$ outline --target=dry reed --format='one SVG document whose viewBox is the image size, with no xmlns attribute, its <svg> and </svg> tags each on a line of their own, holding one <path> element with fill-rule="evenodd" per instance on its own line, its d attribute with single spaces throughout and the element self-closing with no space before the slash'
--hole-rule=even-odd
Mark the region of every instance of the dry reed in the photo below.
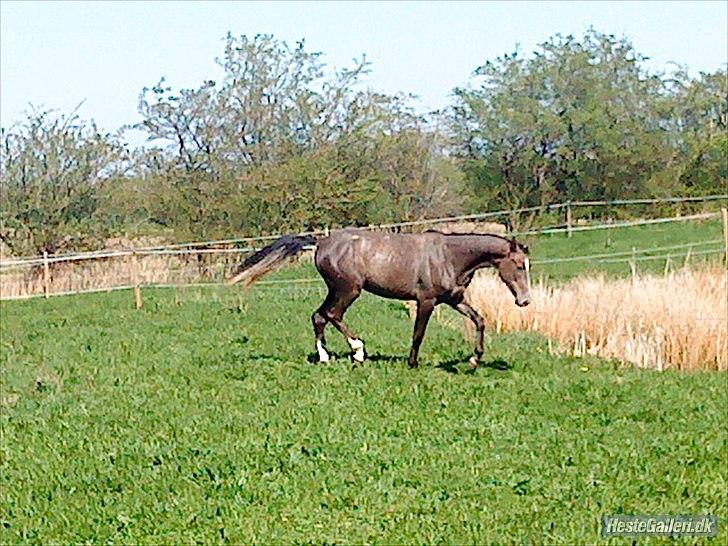
<svg viewBox="0 0 728 546">
<path fill-rule="evenodd" d="M 103 289 L 134 284 L 135 280 L 142 284 L 187 284 L 197 282 L 222 281 L 225 273 L 236 261 L 242 261 L 244 255 L 236 254 L 213 255 L 209 254 L 199 257 L 195 255 L 139 255 L 134 259 L 131 255 L 54 263 L 50 263 L 50 293 L 82 292 L 86 290 Z M 7 270 L 0 272 L 0 299 L 6 299 L 24 297 L 43 293 L 43 265 Z"/>
<path fill-rule="evenodd" d="M 577 355 L 592 354 L 616 359 L 645 368 L 691 370 L 728 370 L 728 314 L 726 269 L 718 267 L 701 270 L 682 269 L 665 276 L 638 275 L 631 279 L 609 280 L 602 276 L 579 278 L 560 286 L 547 286 L 542 283 L 532 287 L 533 302 L 527 309 L 514 306 L 513 298 L 496 276 L 486 270 L 479 273 L 467 293 L 468 299 L 495 331 L 537 331 L 557 342 L 560 350 Z M 468 320 L 465 328 L 473 332 Z"/>
</svg>

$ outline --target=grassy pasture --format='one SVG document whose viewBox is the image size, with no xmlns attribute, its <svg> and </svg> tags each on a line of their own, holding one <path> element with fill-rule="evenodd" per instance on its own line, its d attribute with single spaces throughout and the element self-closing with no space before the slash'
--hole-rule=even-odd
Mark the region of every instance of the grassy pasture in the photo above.
<svg viewBox="0 0 728 546">
<path fill-rule="evenodd" d="M 406 369 L 411 323 L 402 304 L 365 295 L 346 318 L 366 341 L 370 359 L 363 368 L 351 369 L 345 342 L 332 329 L 328 344 L 340 357 L 328 365 L 314 365 L 309 315 L 324 293 L 317 285 L 301 288 L 259 286 L 241 295 L 237 289 L 145 290 L 145 309 L 133 311 L 129 292 L 1 303 L 0 542 L 186 543 L 201 542 L 260 543 L 601 543 L 599 519 L 605 513 L 718 514 L 722 525 L 718 543 L 725 543 L 728 498 L 726 374 L 657 372 L 622 367 L 611 361 L 551 356 L 542 337 L 518 334 L 490 337 L 486 367 L 470 375 L 463 364 L 472 349 L 459 332 L 433 320 L 422 348 L 420 370 Z M 280 276 L 306 273 L 292 268 Z"/>
<path fill-rule="evenodd" d="M 590 231 L 575 232 L 570 240 L 563 234 L 553 234 L 533 236 L 530 240 L 533 251 L 533 260 L 562 258 L 574 256 L 631 252 L 633 247 L 638 251 L 669 246 L 712 241 L 718 242 L 707 245 L 703 244 L 693 247 L 692 253 L 710 250 L 719 250 L 723 248 L 722 224 L 720 220 L 695 222 L 680 222 Z M 534 276 L 542 276 L 550 280 L 565 280 L 583 274 L 603 273 L 610 277 L 625 276 L 630 274 L 629 264 L 625 262 L 610 262 L 603 259 L 567 262 L 537 265 L 534 269 Z M 637 253 L 637 257 L 644 256 L 659 256 L 670 254 L 673 267 L 678 267 L 684 264 L 688 248 Z M 641 260 L 637 259 L 637 269 L 642 272 L 651 273 L 660 273 L 664 271 L 666 259 Z M 721 253 L 703 254 L 691 254 L 690 261 L 693 265 L 706 261 L 716 261 L 721 259 Z M 620 259 L 631 258 L 623 254 L 613 258 Z"/>
</svg>

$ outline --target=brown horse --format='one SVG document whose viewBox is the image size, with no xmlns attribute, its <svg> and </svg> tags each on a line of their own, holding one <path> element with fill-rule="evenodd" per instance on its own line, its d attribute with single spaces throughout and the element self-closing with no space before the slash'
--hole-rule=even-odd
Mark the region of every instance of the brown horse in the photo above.
<svg viewBox="0 0 728 546">
<path fill-rule="evenodd" d="M 284 236 L 245 260 L 228 283 L 244 282 L 248 284 L 285 263 L 287 258 L 297 255 L 311 245 L 316 245 L 315 265 L 328 287 L 328 295 L 312 317 L 318 355 L 322 363 L 330 359 L 325 345 L 324 328 L 331 322 L 346 338 L 353 351 L 353 359 L 360 363 L 365 360 L 364 343 L 343 321 L 344 313 L 364 290 L 386 298 L 417 301 L 417 312 L 409 360 L 410 367 L 417 367 L 419 349 L 430 317 L 436 305 L 445 303 L 472 320 L 478 333 L 474 356 L 469 361 L 476 368 L 484 352 L 484 320 L 463 298 L 476 270 L 486 267 L 496 267 L 503 281 L 514 296 L 516 305 L 525 306 L 530 304 L 528 248 L 514 240 L 495 235 L 467 234 L 445 234 L 433 231 L 417 234 L 391 234 L 350 229 L 344 229 L 319 240 L 310 236 Z"/>
</svg>

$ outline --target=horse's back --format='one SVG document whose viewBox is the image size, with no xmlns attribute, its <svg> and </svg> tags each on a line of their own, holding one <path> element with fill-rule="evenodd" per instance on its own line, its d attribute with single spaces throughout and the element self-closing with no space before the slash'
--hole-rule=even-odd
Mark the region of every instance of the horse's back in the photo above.
<svg viewBox="0 0 728 546">
<path fill-rule="evenodd" d="M 350 229 L 344 229 L 333 232 L 326 238 L 319 240 L 317 247 L 317 256 L 325 257 L 340 254 L 352 254 L 369 260 L 384 259 L 396 262 L 398 257 L 408 261 L 441 245 L 444 237 L 442 233 L 432 231 L 423 233 L 409 234 L 380 232 Z"/>
<path fill-rule="evenodd" d="M 395 298 L 410 299 L 416 298 L 423 284 L 432 285 L 431 272 L 432 256 L 441 255 L 443 235 L 437 232 L 429 232 L 418 234 L 397 234 L 347 229 L 331 233 L 329 237 L 319 240 L 315 257 L 316 267 L 329 285 L 351 285 L 358 289 L 365 289 L 382 296 Z"/>
</svg>

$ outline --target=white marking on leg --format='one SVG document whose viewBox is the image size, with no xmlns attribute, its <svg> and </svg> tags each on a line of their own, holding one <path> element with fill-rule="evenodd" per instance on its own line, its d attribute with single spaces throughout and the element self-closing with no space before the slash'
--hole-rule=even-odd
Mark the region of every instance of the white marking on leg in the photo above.
<svg viewBox="0 0 728 546">
<path fill-rule="evenodd" d="M 316 342 L 316 346 L 318 353 L 320 362 L 328 362 L 330 361 L 330 357 L 326 350 L 325 349 L 321 340 L 317 340 Z"/>
<path fill-rule="evenodd" d="M 353 357 L 357 362 L 364 362 L 365 357 L 364 348 L 364 342 L 358 339 L 346 338 L 351 347 L 354 352 Z"/>
</svg>

